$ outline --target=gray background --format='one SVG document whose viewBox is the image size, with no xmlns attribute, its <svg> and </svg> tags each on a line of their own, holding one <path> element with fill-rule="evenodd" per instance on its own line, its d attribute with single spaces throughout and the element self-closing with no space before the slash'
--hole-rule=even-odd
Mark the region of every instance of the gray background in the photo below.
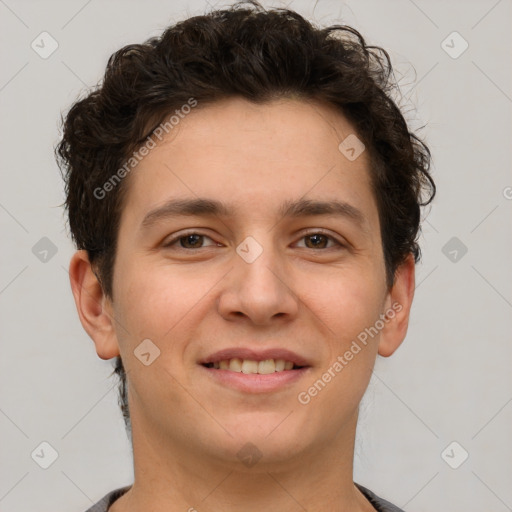
<svg viewBox="0 0 512 512">
<path fill-rule="evenodd" d="M 412 127 L 427 126 L 421 133 L 428 141 L 434 156 L 433 172 L 440 190 L 425 222 L 422 236 L 423 260 L 417 269 L 417 291 L 407 340 L 393 357 L 379 360 L 362 408 L 356 447 L 355 479 L 408 511 L 497 512 L 512 510 L 512 387 L 510 325 L 512 304 L 511 269 L 512 240 L 511 111 L 511 0 L 439 1 L 414 0 L 341 2 L 319 0 L 313 18 L 322 24 L 342 21 L 359 29 L 371 42 L 389 49 L 403 93 L 402 103 Z M 120 47 L 158 34 L 167 24 L 208 8 L 205 1 L 38 1 L 0 0 L 1 74 L 0 82 L 1 142 L 0 222 L 2 230 L 0 293 L 2 349 L 0 410 L 1 456 L 0 511 L 83 511 L 107 492 L 132 481 L 131 452 L 119 411 L 111 363 L 99 359 L 89 338 L 81 328 L 70 291 L 67 269 L 73 248 L 64 229 L 62 188 L 52 149 L 58 138 L 58 119 L 80 92 L 100 79 L 109 55 Z M 52 55 L 43 60 L 30 46 L 46 30 L 60 45 Z M 59 454 L 48 470 L 40 467 L 30 455 L 46 440 Z M 315 2 L 296 0 L 286 3 L 311 19 Z M 470 46 L 456 58 L 464 44 L 457 31 Z M 263 2 L 268 6 L 285 6 L 283 2 Z M 466 450 L 470 457 L 455 470 L 461 460 Z"/>
</svg>

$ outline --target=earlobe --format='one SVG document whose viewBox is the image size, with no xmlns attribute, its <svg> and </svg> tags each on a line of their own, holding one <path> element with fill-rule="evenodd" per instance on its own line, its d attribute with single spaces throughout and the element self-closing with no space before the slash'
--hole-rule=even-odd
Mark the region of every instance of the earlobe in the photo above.
<svg viewBox="0 0 512 512">
<path fill-rule="evenodd" d="M 110 359 L 120 354 L 110 306 L 111 301 L 105 294 L 101 285 L 93 270 L 86 251 L 80 250 L 75 253 L 70 261 L 69 274 L 72 291 L 79 316 L 82 325 L 94 342 L 98 356 L 103 359 Z"/>
<path fill-rule="evenodd" d="M 385 313 L 387 317 L 384 327 L 381 332 L 378 350 L 379 356 L 388 357 L 393 354 L 405 338 L 407 332 L 410 312 L 414 294 L 415 284 L 415 260 L 411 253 L 406 260 L 397 270 L 395 277 L 395 281 L 387 296 Z"/>
</svg>

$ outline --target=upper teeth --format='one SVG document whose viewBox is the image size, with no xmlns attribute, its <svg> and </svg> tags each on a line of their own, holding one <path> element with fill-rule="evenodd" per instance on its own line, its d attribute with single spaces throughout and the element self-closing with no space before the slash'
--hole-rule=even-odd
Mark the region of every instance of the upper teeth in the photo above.
<svg viewBox="0 0 512 512">
<path fill-rule="evenodd" d="M 293 362 L 282 359 L 270 359 L 259 361 L 244 359 L 234 358 L 229 360 L 224 360 L 213 363 L 213 367 L 217 369 L 221 369 L 244 373 L 245 374 L 269 374 L 285 370 L 291 370 L 295 366 Z"/>
</svg>

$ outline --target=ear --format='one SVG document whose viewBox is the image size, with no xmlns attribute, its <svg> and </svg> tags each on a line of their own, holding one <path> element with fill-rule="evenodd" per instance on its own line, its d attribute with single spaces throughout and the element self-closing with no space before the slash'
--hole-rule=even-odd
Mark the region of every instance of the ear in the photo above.
<svg viewBox="0 0 512 512">
<path fill-rule="evenodd" d="M 388 357 L 393 354 L 403 341 L 407 332 L 410 312 L 414 294 L 415 286 L 415 260 L 411 253 L 402 265 L 397 270 L 395 274 L 395 281 L 392 287 L 388 292 L 385 303 L 385 312 L 387 319 L 385 326 L 381 331 L 378 352 L 381 356 Z"/>
<path fill-rule="evenodd" d="M 80 250 L 75 253 L 70 262 L 69 273 L 72 291 L 79 316 L 82 325 L 94 342 L 98 356 L 103 359 L 110 359 L 120 354 L 114 326 L 114 319 L 112 315 L 112 306 L 111 301 L 105 294 L 99 281 L 94 273 L 86 251 Z"/>
</svg>

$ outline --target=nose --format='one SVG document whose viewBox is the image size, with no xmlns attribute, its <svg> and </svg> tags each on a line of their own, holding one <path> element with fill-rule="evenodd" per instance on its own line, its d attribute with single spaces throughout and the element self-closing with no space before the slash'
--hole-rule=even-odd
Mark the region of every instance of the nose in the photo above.
<svg viewBox="0 0 512 512">
<path fill-rule="evenodd" d="M 259 326 L 273 325 L 277 322 L 287 322 L 296 317 L 299 307 L 299 300 L 293 289 L 290 276 L 286 269 L 286 264 L 274 248 L 269 240 L 261 245 L 262 253 L 253 261 L 249 258 L 245 258 L 242 251 L 234 255 L 234 267 L 223 282 L 224 286 L 218 302 L 219 313 L 228 321 L 247 321 Z"/>
</svg>

